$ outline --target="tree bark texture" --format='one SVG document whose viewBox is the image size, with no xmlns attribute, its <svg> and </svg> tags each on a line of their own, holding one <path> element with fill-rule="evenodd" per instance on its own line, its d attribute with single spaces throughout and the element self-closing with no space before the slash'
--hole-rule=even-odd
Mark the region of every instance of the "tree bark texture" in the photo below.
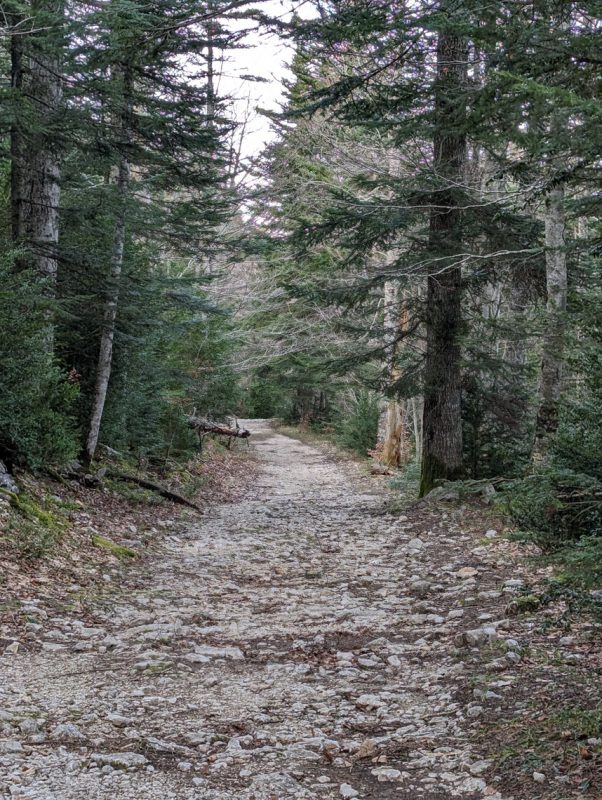
<svg viewBox="0 0 602 800">
<path fill-rule="evenodd" d="M 461 303 L 462 279 L 458 256 L 462 251 L 461 211 L 459 197 L 466 154 L 466 141 L 464 132 L 465 100 L 463 93 L 466 76 L 466 41 L 454 32 L 441 31 L 438 36 L 437 53 L 437 79 L 435 91 L 435 127 L 433 139 L 433 165 L 436 179 L 442 183 L 442 187 L 434 192 L 430 217 L 429 241 L 431 257 L 427 280 L 426 337 L 427 341 L 425 357 L 423 431 L 420 496 L 427 494 L 439 479 L 458 479 L 462 471 L 461 369 L 459 337 L 462 325 Z"/>
<path fill-rule="evenodd" d="M 379 438 L 381 443 L 380 461 L 387 466 L 397 467 L 409 461 L 409 441 L 407 433 L 406 402 L 394 395 L 387 400 L 383 412 Z M 392 387 L 396 384 L 400 377 L 397 361 L 401 335 L 407 326 L 407 309 L 402 298 L 398 281 L 387 281 L 384 286 L 384 347 L 388 384 Z"/>
<path fill-rule="evenodd" d="M 568 281 L 565 245 L 564 187 L 558 186 L 549 191 L 546 202 L 545 224 L 546 268 L 546 289 L 547 293 L 546 320 L 543 338 L 540 392 L 540 401 L 536 421 L 534 442 L 532 452 L 532 466 L 539 466 L 545 463 L 548 457 L 550 445 L 558 426 L 558 408 L 562 385 L 562 373 L 564 357 L 565 317 Z"/>
<path fill-rule="evenodd" d="M 231 437 L 244 439 L 248 438 L 252 435 L 249 430 L 240 427 L 232 428 L 226 425 L 223 425 L 207 420 L 193 416 L 188 418 L 188 425 L 200 434 L 209 433 Z"/>
<path fill-rule="evenodd" d="M 39 29 L 26 34 L 23 20 L 15 29 L 12 45 L 11 60 L 12 81 L 18 113 L 12 127 L 11 146 L 12 165 L 11 184 L 12 225 L 14 242 L 26 250 L 21 266 L 32 266 L 47 282 L 47 294 L 54 298 L 56 284 L 59 228 L 60 178 L 60 148 L 57 134 L 62 107 L 63 91 L 61 71 L 61 40 L 60 23 L 63 12 L 62 0 L 35 0 L 32 4 L 32 19 L 28 23 Z M 48 333 L 49 349 L 52 349 L 52 330 Z"/>
<path fill-rule="evenodd" d="M 11 36 L 11 86 L 14 108 L 10 135 L 11 157 L 11 225 L 13 242 L 18 245 L 21 237 L 22 226 L 21 193 L 23 150 L 23 137 L 19 117 L 18 107 L 20 103 L 23 81 L 23 37 L 19 28 L 22 23 L 22 17 L 14 14 L 11 20 L 13 32 Z"/>
<path fill-rule="evenodd" d="M 123 84 L 123 106 L 121 124 L 121 150 L 116 182 L 117 206 L 107 290 L 97 365 L 95 386 L 85 451 L 85 460 L 88 464 L 93 460 L 97 446 L 111 372 L 116 321 L 124 256 L 127 206 L 130 191 L 131 171 L 128 149 L 131 138 L 132 112 L 132 70 L 126 67 L 120 70 Z"/>
</svg>

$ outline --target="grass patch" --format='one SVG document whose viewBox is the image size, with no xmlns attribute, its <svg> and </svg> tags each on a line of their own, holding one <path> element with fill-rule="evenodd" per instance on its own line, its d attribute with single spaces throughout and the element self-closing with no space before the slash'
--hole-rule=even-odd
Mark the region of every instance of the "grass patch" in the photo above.
<svg viewBox="0 0 602 800">
<path fill-rule="evenodd" d="M 602 701 L 592 708 L 574 707 L 568 707 L 550 715 L 549 720 L 550 728 L 565 738 L 576 741 L 586 740 L 590 738 L 599 738 L 602 731 Z M 597 745 L 598 751 L 602 753 L 601 745 Z"/>
<path fill-rule="evenodd" d="M 594 708 L 585 708 L 580 706 L 563 708 L 550 714 L 534 712 L 529 714 L 528 725 L 526 719 L 503 722 L 514 740 L 498 754 L 497 762 L 500 767 L 509 760 L 522 759 L 523 770 L 542 764 L 551 759 L 558 759 L 559 764 L 566 760 L 572 760 L 581 755 L 578 749 L 590 738 L 598 738 L 602 729 L 602 704 L 598 703 Z M 592 754 L 602 755 L 601 744 L 591 745 Z"/>
<path fill-rule="evenodd" d="M 73 511 L 82 510 L 83 504 L 79 501 L 57 500 L 56 505 L 62 510 L 69 511 Z"/>
<path fill-rule="evenodd" d="M 602 537 L 592 536 L 565 543 L 563 547 L 557 548 L 533 559 L 533 563 L 542 562 L 555 568 L 555 575 L 546 581 L 542 589 L 535 595 L 532 589 L 526 589 L 524 594 L 518 594 L 509 604 L 508 613 L 517 613 L 535 611 L 538 606 L 543 606 L 558 600 L 564 600 L 567 605 L 567 620 L 570 615 L 586 613 L 602 620 L 602 596 L 598 593 L 602 588 Z M 507 535 L 508 540 L 526 543 L 539 543 L 538 532 L 515 531 Z"/>
</svg>

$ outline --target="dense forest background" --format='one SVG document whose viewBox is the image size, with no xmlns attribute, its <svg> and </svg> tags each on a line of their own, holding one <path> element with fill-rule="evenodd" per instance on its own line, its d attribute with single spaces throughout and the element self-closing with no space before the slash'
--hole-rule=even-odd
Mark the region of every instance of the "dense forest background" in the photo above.
<svg viewBox="0 0 602 800">
<path fill-rule="evenodd" d="M 421 496 L 445 480 L 504 488 L 515 520 L 599 553 L 602 529 L 602 273 L 600 269 L 600 110 L 599 3 L 593 2 L 346 2 L 317 3 L 309 19 L 293 15 L 271 19 L 258 5 L 183 0 L 83 2 L 9 0 L 4 6 L 5 34 L 1 42 L 0 213 L 0 456 L 9 466 L 37 470 L 85 464 L 114 450 L 151 465 L 189 456 L 197 442 L 185 419 L 192 413 L 217 421 L 232 416 L 278 417 L 325 433 L 398 473 Z M 219 70 L 226 54 L 247 45 L 241 20 L 254 31 L 279 33 L 294 52 L 285 108 L 272 116 L 274 139 L 251 163 L 240 158 L 246 121 L 237 119 L 230 98 L 219 96 Z"/>
</svg>

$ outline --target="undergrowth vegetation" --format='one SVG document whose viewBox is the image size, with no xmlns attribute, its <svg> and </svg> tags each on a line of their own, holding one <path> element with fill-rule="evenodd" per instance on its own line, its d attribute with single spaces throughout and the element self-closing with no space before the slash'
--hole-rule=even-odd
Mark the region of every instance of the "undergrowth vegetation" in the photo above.
<svg viewBox="0 0 602 800">
<path fill-rule="evenodd" d="M 500 504 L 521 529 L 532 531 L 537 535 L 538 543 L 547 548 L 557 547 L 568 540 L 577 540 L 584 536 L 602 536 L 602 484 L 597 478 L 567 469 L 551 467 L 516 480 L 505 482 Z"/>
<path fill-rule="evenodd" d="M 357 392 L 350 392 L 344 400 L 338 417 L 335 421 L 335 438 L 343 446 L 354 451 L 360 455 L 366 456 L 369 450 L 373 449 L 377 441 L 378 427 L 380 409 L 379 396 L 372 392 L 364 390 Z"/>
<path fill-rule="evenodd" d="M 216 440 L 205 442 L 204 451 L 185 461 L 170 459 L 159 467 L 121 456 L 106 457 L 96 475 L 88 475 L 89 483 L 69 480 L 56 471 L 52 477 L 31 476 L 24 471 L 17 473 L 25 486 L 19 495 L 0 488 L 0 554 L 25 562 L 33 562 L 70 553 L 74 541 L 65 535 L 73 532 L 73 521 L 81 518 L 87 546 L 104 551 L 121 560 L 135 557 L 138 553 L 126 544 L 114 540 L 113 530 L 117 540 L 129 530 L 138 528 L 131 520 L 141 519 L 145 525 L 157 518 L 173 515 L 175 507 L 157 491 L 110 477 L 112 469 L 148 480 L 159 488 L 165 487 L 196 504 L 203 503 L 208 495 L 215 491 L 232 471 L 236 471 L 247 462 L 247 449 L 241 447 L 235 452 Z"/>
<path fill-rule="evenodd" d="M 25 560 L 34 560 L 45 557 L 59 541 L 66 528 L 66 520 L 65 513 L 58 502 L 48 495 L 38 499 L 27 493 L 23 493 L 18 495 L 2 493 L 3 497 L 8 498 L 10 503 L 7 521 L 5 526 L 4 539 L 9 548 L 14 550 L 19 557 Z"/>
<path fill-rule="evenodd" d="M 504 483 L 496 506 L 520 528 L 516 537 L 536 542 L 542 549 L 550 562 L 558 565 L 561 571 L 559 577 L 562 583 L 582 589 L 597 589 L 602 587 L 602 483 L 595 477 L 564 468 L 550 467 L 522 478 Z"/>
</svg>

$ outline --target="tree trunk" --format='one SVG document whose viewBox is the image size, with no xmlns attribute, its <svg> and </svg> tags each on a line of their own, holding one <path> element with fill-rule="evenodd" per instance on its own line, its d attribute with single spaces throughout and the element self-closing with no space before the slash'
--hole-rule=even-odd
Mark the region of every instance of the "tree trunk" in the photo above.
<svg viewBox="0 0 602 800">
<path fill-rule="evenodd" d="M 400 295 L 400 287 L 397 281 L 386 281 L 384 287 L 384 347 L 388 384 L 393 388 L 401 376 L 396 362 L 400 343 L 400 336 L 407 325 L 407 309 Z M 406 427 L 406 403 L 396 396 L 389 398 L 383 411 L 379 437 L 381 444 L 380 461 L 387 466 L 398 467 L 409 460 L 409 445 Z"/>
<path fill-rule="evenodd" d="M 12 159 L 11 184 L 12 226 L 15 243 L 25 248 L 26 254 L 20 265 L 33 267 L 46 282 L 47 297 L 55 298 L 56 288 L 59 226 L 60 180 L 60 153 L 56 134 L 63 94 L 61 70 L 61 22 L 63 14 L 63 0 L 34 0 L 31 7 L 32 17 L 28 23 L 38 30 L 26 35 L 22 24 L 12 37 L 11 58 L 12 84 L 16 94 L 15 100 L 19 105 L 28 104 L 27 117 L 33 117 L 33 123 L 28 120 L 27 129 L 17 118 L 12 127 L 11 155 Z M 45 338 L 48 350 L 52 352 L 54 333 L 52 322 L 50 318 Z"/>
<path fill-rule="evenodd" d="M 23 149 L 23 137 L 19 120 L 19 113 L 18 108 L 22 100 L 21 96 L 23 79 L 23 37 L 19 29 L 22 17 L 18 15 L 13 15 L 11 22 L 13 33 L 11 37 L 11 85 L 14 106 L 10 137 L 11 147 L 11 225 L 13 242 L 18 245 L 21 239 L 23 227 L 22 221 L 21 192 Z"/>
<path fill-rule="evenodd" d="M 457 255 L 462 251 L 461 212 L 459 205 L 459 188 L 462 183 L 466 149 L 464 129 L 465 107 L 464 88 L 466 73 L 466 41 L 454 33 L 442 31 L 438 35 L 437 54 L 437 80 L 435 92 L 435 130 L 433 140 L 433 164 L 436 178 L 445 184 L 434 193 L 430 221 L 429 243 L 432 256 L 427 279 L 426 335 L 427 342 L 424 375 L 423 448 L 421 470 L 420 497 L 428 493 L 437 481 L 443 479 L 457 479 L 462 473 L 461 371 L 459 338 L 462 324 L 461 305 L 462 277 Z"/>
<path fill-rule="evenodd" d="M 422 454 L 422 404 L 423 402 L 422 397 L 413 397 L 411 400 L 412 420 L 414 433 L 415 449 L 415 460 L 417 464 L 421 464 Z"/>
<path fill-rule="evenodd" d="M 131 173 L 128 149 L 131 135 L 132 99 L 132 71 L 126 67 L 122 70 L 123 90 L 123 107 L 121 123 L 121 151 L 116 184 L 117 206 L 106 300 L 104 312 L 96 374 L 96 379 L 84 458 L 88 465 L 93 459 L 96 451 L 112 366 L 113 346 L 124 254 L 127 207 L 130 188 Z"/>
<path fill-rule="evenodd" d="M 406 427 L 406 403 L 396 398 L 390 398 L 387 404 L 381 459 L 382 463 L 388 466 L 398 467 L 405 463 L 409 460 L 409 451 Z"/>
<path fill-rule="evenodd" d="M 549 191 L 546 203 L 545 230 L 546 260 L 547 317 L 543 338 L 543 345 L 540 392 L 540 402 L 537 415 L 532 453 L 532 466 L 540 466 L 547 461 L 551 442 L 558 426 L 558 408 L 561 392 L 565 331 L 565 315 L 567 295 L 567 274 L 565 237 L 564 188 L 560 186 Z"/>
</svg>

